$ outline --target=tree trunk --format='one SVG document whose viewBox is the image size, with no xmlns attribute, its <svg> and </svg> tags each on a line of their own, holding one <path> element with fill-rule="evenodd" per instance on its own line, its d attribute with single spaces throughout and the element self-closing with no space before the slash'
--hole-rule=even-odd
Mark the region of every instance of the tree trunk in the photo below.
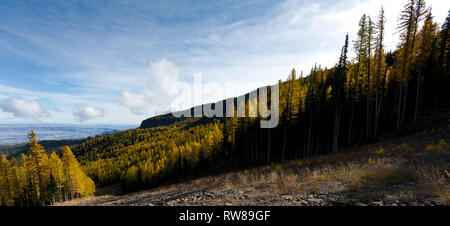
<svg viewBox="0 0 450 226">
<path fill-rule="evenodd" d="M 355 87 L 354 98 L 350 100 L 352 101 L 352 103 L 350 119 L 349 127 L 348 142 L 346 142 L 350 145 L 352 142 L 352 133 L 354 116 L 355 104 L 355 96 L 356 98 L 358 88 L 359 76 L 359 63 L 358 61 L 357 68 L 356 79 L 355 84 L 356 82 Z"/>
<path fill-rule="evenodd" d="M 377 103 L 376 110 L 374 130 L 373 138 L 374 136 L 375 140 L 378 136 L 379 124 L 379 117 L 381 113 L 382 109 L 383 98 L 384 94 L 384 90 L 387 72 L 387 65 L 385 65 L 384 73 L 382 79 L 378 82 L 382 85 L 377 86 L 379 87 L 379 94 L 377 95 L 378 99 L 379 102 Z"/>
<path fill-rule="evenodd" d="M 396 129 L 397 133 L 400 133 L 401 128 L 400 126 L 401 116 L 402 106 L 401 108 L 402 104 L 403 89 L 402 85 L 403 86 L 401 83 L 400 88 L 398 104 L 397 119 L 396 125 Z"/>
<path fill-rule="evenodd" d="M 340 115 L 338 107 L 336 107 L 335 118 L 334 132 L 333 139 L 333 147 L 332 151 L 335 153 L 339 152 L 338 151 L 338 139 L 339 133 L 340 119 Z"/>
<path fill-rule="evenodd" d="M 418 75 L 417 80 L 417 88 L 415 104 L 415 108 L 413 122 L 414 127 L 416 124 L 419 113 L 419 100 L 421 85 L 421 81 L 420 83 L 421 77 L 422 67 L 420 66 Z"/>
<path fill-rule="evenodd" d="M 268 129 L 268 149 L 267 154 L 268 152 L 267 158 L 267 162 L 270 162 L 271 160 L 271 129 Z"/>
<path fill-rule="evenodd" d="M 367 87 L 366 106 L 366 141 L 369 140 L 370 134 L 370 105 L 371 101 L 370 94 L 370 72 L 370 63 L 371 65 L 370 56 L 371 58 L 370 49 L 370 35 L 369 37 L 369 45 L 368 64 L 368 68 L 367 83 Z"/>
<path fill-rule="evenodd" d="M 352 142 L 352 133 L 353 121 L 355 105 L 355 100 L 351 100 L 352 102 L 351 112 L 350 117 L 349 127 L 349 131 L 347 139 L 347 143 L 349 146 Z"/>
<path fill-rule="evenodd" d="M 286 140 L 286 124 L 284 127 L 283 145 L 281 159 L 282 162 L 284 162 L 285 156 Z"/>
<path fill-rule="evenodd" d="M 406 83 L 406 84 L 403 100 L 402 113 L 400 125 L 401 131 L 403 128 L 405 117 L 406 107 L 408 92 L 408 83 Z"/>
</svg>

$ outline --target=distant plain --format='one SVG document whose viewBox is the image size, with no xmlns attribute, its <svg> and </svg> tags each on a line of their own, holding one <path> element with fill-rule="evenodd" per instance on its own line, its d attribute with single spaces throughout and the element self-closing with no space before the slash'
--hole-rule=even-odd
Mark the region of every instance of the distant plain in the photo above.
<svg viewBox="0 0 450 226">
<path fill-rule="evenodd" d="M 0 145 L 18 144 L 23 143 L 27 141 L 27 134 L 30 130 L 34 130 L 38 134 L 37 137 L 40 140 L 59 140 L 76 139 L 85 138 L 89 136 L 99 135 L 103 134 L 116 132 L 122 130 L 139 127 L 135 125 L 88 125 L 54 124 L 0 124 Z"/>
</svg>

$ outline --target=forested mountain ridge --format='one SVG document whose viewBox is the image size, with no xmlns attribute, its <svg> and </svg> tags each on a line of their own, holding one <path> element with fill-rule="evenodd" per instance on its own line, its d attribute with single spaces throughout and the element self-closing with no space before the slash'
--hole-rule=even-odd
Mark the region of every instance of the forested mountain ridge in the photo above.
<svg viewBox="0 0 450 226">
<path fill-rule="evenodd" d="M 183 113 L 191 111 L 190 112 L 191 117 L 186 117 L 183 115 L 180 117 L 175 117 L 174 112 L 161 115 L 154 116 L 149 118 L 142 121 L 140 127 L 141 129 L 158 127 L 159 126 L 166 126 L 171 125 L 175 123 L 180 122 L 192 117 L 201 118 L 201 121 L 194 121 L 197 123 L 192 123 L 189 125 L 194 126 L 197 124 L 206 124 L 211 122 L 215 119 L 223 121 L 224 117 L 205 117 L 203 109 L 201 113 L 201 117 L 195 115 L 195 108 L 202 109 L 207 105 L 211 105 L 211 108 L 215 108 L 216 105 L 221 104 L 223 105 L 222 115 L 225 116 L 228 110 L 227 107 L 229 107 L 225 104 L 227 100 L 232 100 L 233 106 L 235 110 L 238 106 L 238 101 L 240 98 L 248 104 L 250 100 L 250 93 L 254 92 L 257 93 L 259 89 L 255 89 L 257 90 L 252 91 L 238 97 L 235 97 L 213 103 L 209 103 L 196 106 L 184 110 L 178 111 Z M 248 114 L 248 107 L 247 105 L 246 110 Z"/>
<path fill-rule="evenodd" d="M 185 120 L 187 118 L 181 117 L 182 118 L 177 118 L 172 115 L 172 113 L 167 113 L 169 114 L 160 115 L 156 116 L 143 120 L 139 128 L 143 129 L 148 128 L 152 128 L 162 126 L 167 126 L 175 123 L 181 121 Z"/>
<path fill-rule="evenodd" d="M 279 81 L 279 124 L 276 128 L 260 129 L 260 117 L 205 118 L 207 117 L 177 119 L 168 114 L 143 121 L 140 128 L 89 138 L 82 143 L 71 146 L 74 154 L 81 163 L 83 171 L 99 185 L 120 184 L 124 192 L 156 186 L 171 180 L 183 179 L 230 170 L 295 159 L 305 159 L 329 153 L 338 153 L 342 147 L 350 147 L 378 140 L 383 136 L 394 136 L 407 134 L 435 124 L 448 124 L 450 104 L 450 46 L 449 30 L 450 14 L 439 28 L 423 0 L 409 0 L 401 14 L 399 25 L 401 41 L 397 49 L 391 52 L 385 52 L 383 43 L 385 18 L 383 8 L 375 20 L 366 15 L 361 16 L 358 32 L 353 40 L 346 36 L 337 64 L 329 69 L 315 64 L 307 75 L 292 70 L 286 81 Z M 11 170 L 7 163 L 2 175 L 2 195 L 9 198 L 6 180 Z M 246 113 L 253 110 L 249 102 L 256 101 L 245 98 Z M 355 50 L 356 58 L 348 59 L 350 50 Z"/>
</svg>

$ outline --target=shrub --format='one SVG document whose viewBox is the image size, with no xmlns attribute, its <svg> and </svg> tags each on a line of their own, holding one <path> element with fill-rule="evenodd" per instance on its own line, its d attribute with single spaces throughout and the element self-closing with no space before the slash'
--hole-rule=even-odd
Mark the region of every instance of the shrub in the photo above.
<svg viewBox="0 0 450 226">
<path fill-rule="evenodd" d="M 375 154 L 380 155 L 384 155 L 385 153 L 385 149 L 382 147 L 380 147 L 376 152 L 375 150 Z"/>
<path fill-rule="evenodd" d="M 302 160 L 297 159 L 295 162 L 297 167 L 302 167 L 303 165 L 304 164 Z"/>
<path fill-rule="evenodd" d="M 435 153 L 440 153 L 444 152 L 445 149 L 447 144 L 444 140 L 440 140 L 440 141 L 437 145 L 431 144 L 427 145 L 426 150 L 427 151 L 429 151 Z"/>
<path fill-rule="evenodd" d="M 277 172 L 281 172 L 282 170 L 282 165 L 281 164 L 278 164 L 274 165 L 273 169 Z"/>
<path fill-rule="evenodd" d="M 378 194 L 379 198 L 384 199 L 387 197 L 387 192 L 383 190 L 383 191 L 378 192 Z"/>
</svg>

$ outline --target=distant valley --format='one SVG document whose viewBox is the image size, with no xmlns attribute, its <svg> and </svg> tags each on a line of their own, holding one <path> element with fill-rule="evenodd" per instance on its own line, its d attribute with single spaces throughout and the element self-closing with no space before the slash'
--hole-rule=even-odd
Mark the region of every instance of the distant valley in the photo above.
<svg viewBox="0 0 450 226">
<path fill-rule="evenodd" d="M 37 138 L 40 140 L 59 140 L 78 139 L 85 138 L 89 136 L 100 135 L 117 132 L 123 130 L 138 127 L 131 125 L 78 125 L 56 124 L 0 124 L 0 145 L 18 144 L 23 143 L 27 141 L 27 134 L 30 130 L 34 130 L 37 134 Z"/>
</svg>

